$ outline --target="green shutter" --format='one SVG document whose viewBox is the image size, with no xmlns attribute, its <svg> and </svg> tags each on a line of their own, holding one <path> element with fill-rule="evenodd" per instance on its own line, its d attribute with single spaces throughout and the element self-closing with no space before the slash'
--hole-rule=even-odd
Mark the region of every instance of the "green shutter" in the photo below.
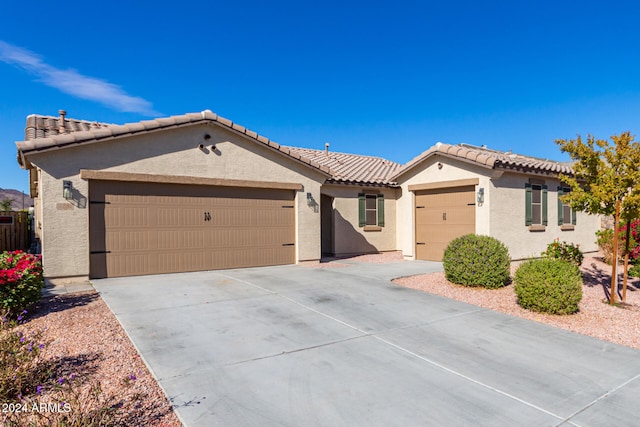
<svg viewBox="0 0 640 427">
<path fill-rule="evenodd" d="M 562 187 L 557 187 L 557 189 L 558 201 L 557 199 L 558 206 L 557 210 L 558 214 L 558 225 L 562 226 L 564 218 L 563 217 L 563 204 L 561 200 L 561 198 L 563 195 L 563 191 Z"/>
<path fill-rule="evenodd" d="M 530 183 L 525 183 L 525 225 L 530 226 L 532 223 L 532 187 Z"/>
<path fill-rule="evenodd" d="M 363 228 L 366 224 L 366 214 L 365 209 L 366 197 L 364 193 L 360 193 L 358 194 L 359 204 L 359 208 L 358 206 L 359 214 L 359 226 Z"/>
<path fill-rule="evenodd" d="M 571 215 L 572 213 L 572 217 L 571 221 L 573 225 L 576 225 L 576 212 L 572 207 Z"/>
<path fill-rule="evenodd" d="M 542 207 L 541 205 L 542 211 L 542 225 L 546 225 L 548 224 L 547 203 L 547 197 L 548 199 L 547 191 L 548 193 L 547 185 L 542 185 Z"/>
<path fill-rule="evenodd" d="M 377 217 L 378 226 L 382 227 L 385 225 L 384 220 L 384 195 L 382 194 L 378 194 L 377 197 Z"/>
</svg>

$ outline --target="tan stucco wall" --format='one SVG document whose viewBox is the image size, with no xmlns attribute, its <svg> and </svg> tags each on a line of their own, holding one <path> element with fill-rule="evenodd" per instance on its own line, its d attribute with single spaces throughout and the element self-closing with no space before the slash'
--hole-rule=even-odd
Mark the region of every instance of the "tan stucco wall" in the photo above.
<svg viewBox="0 0 640 427">
<path fill-rule="evenodd" d="M 507 244 L 512 259 L 522 259 L 532 257 L 539 257 L 546 249 L 548 244 L 557 238 L 570 243 L 579 244 L 582 251 L 586 252 L 597 251 L 595 232 L 599 229 L 599 220 L 598 216 L 578 212 L 575 229 L 563 231 L 558 224 L 558 207 L 557 188 L 560 183 L 557 179 L 545 177 L 534 177 L 520 174 L 506 173 L 500 177 L 493 180 L 491 186 L 492 202 L 489 206 L 491 211 L 491 235 Z M 529 227 L 525 225 L 525 193 L 524 186 L 530 178 L 543 179 L 548 188 L 548 224 L 543 231 L 530 231 Z"/>
<path fill-rule="evenodd" d="M 476 191 L 480 188 L 484 188 L 484 203 L 476 206 L 476 234 L 490 235 L 489 208 L 492 196 L 490 182 L 491 170 L 479 166 L 440 156 L 434 156 L 399 178 L 401 185 L 401 194 L 398 200 L 397 211 L 398 218 L 397 229 L 398 248 L 402 250 L 405 259 L 415 259 L 415 227 L 414 223 L 415 205 L 415 194 L 408 189 L 409 185 L 461 180 L 473 178 L 479 178 L 479 183 L 476 187 Z M 440 162 L 443 168 L 437 167 Z"/>
<path fill-rule="evenodd" d="M 333 253 L 339 255 L 388 251 L 396 250 L 396 202 L 398 189 L 353 186 L 349 185 L 324 185 L 321 193 L 334 198 L 332 211 L 333 219 Z M 359 227 L 358 193 L 379 193 L 384 195 L 384 204 L 385 226 L 378 231 L 364 231 L 364 227 Z"/>
<path fill-rule="evenodd" d="M 80 169 L 243 180 L 298 183 L 304 188 L 296 194 L 297 261 L 316 260 L 320 258 L 320 211 L 306 203 L 306 193 L 310 192 L 315 200 L 320 200 L 320 187 L 326 176 L 286 156 L 238 134 L 215 125 L 198 125 L 191 127 L 170 130 L 106 142 L 78 146 L 50 152 L 31 155 L 29 159 L 33 164 L 41 168 L 40 191 L 42 211 L 40 218 L 43 227 L 42 238 L 43 259 L 46 277 L 87 275 L 89 271 L 88 242 L 88 212 L 89 182 L 78 177 Z M 73 204 L 62 197 L 62 180 L 72 180 L 75 197 Z M 197 147 L 201 143 L 217 146 L 215 152 L 209 149 L 204 152 Z M 203 138 L 206 133 L 212 136 L 207 142 Z"/>
<path fill-rule="evenodd" d="M 41 197 L 34 197 L 34 228 L 35 236 L 42 241 L 42 225 L 41 221 L 42 215 L 42 201 Z M 32 173 L 36 174 L 36 194 L 41 194 L 42 190 L 42 181 L 40 177 L 41 175 L 40 170 L 37 169 Z"/>
</svg>

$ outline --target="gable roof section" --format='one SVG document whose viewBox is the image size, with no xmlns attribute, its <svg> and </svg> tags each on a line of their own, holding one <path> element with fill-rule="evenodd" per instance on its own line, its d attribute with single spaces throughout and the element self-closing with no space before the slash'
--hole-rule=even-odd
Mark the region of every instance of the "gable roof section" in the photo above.
<svg viewBox="0 0 640 427">
<path fill-rule="evenodd" d="M 512 171 L 526 173 L 532 173 L 545 175 L 572 174 L 573 171 L 570 163 L 566 163 L 515 154 L 510 152 L 503 152 L 465 144 L 453 145 L 438 143 L 413 159 L 407 163 L 393 175 L 390 179 L 396 179 L 431 157 L 437 155 L 455 159 L 490 169 L 495 169 Z"/>
<path fill-rule="evenodd" d="M 252 139 L 257 142 L 292 158 L 331 177 L 334 173 L 326 166 L 311 160 L 271 140 L 214 113 L 209 110 L 199 112 L 120 125 L 101 123 L 72 119 L 67 119 L 63 116 L 59 117 L 32 115 L 28 116 L 25 132 L 25 140 L 16 142 L 19 161 L 24 167 L 27 163 L 26 158 L 29 154 L 85 144 L 93 143 L 141 134 L 205 123 L 214 123 Z M 59 125 L 64 120 L 64 129 Z"/>
<path fill-rule="evenodd" d="M 169 129 L 205 123 L 213 123 L 240 134 L 296 160 L 328 176 L 328 183 L 375 185 L 396 187 L 398 178 L 431 157 L 439 155 L 477 165 L 485 168 L 546 175 L 573 174 L 571 164 L 487 149 L 466 144 L 452 145 L 439 143 L 425 151 L 404 165 L 378 157 L 334 152 L 297 147 L 283 146 L 210 111 L 205 111 L 120 125 L 65 118 L 64 110 L 59 117 L 32 115 L 28 116 L 25 131 L 25 140 L 16 142 L 19 163 L 24 166 L 28 165 L 26 157 L 30 154 L 79 145 L 87 144 Z"/>
<path fill-rule="evenodd" d="M 398 163 L 378 157 L 350 154 L 304 148 L 292 147 L 287 147 L 291 151 L 327 167 L 333 171 L 333 176 L 328 182 L 352 184 L 366 184 L 396 186 L 397 184 L 389 179 L 393 174 L 403 166 Z"/>
</svg>

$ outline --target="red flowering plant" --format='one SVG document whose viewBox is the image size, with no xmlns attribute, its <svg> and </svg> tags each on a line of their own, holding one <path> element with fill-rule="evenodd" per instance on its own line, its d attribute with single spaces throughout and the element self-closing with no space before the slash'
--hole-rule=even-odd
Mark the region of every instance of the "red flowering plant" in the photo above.
<svg viewBox="0 0 640 427">
<path fill-rule="evenodd" d="M 28 254 L 22 251 L 14 251 L 0 253 L 0 311 L 15 315 L 21 312 L 30 305 L 38 301 L 41 297 L 41 291 L 44 285 L 44 281 L 42 273 L 42 266 L 40 256 L 36 255 Z"/>
<path fill-rule="evenodd" d="M 629 257 L 631 262 L 635 263 L 640 256 L 640 245 L 637 243 L 640 242 L 640 220 L 633 220 L 630 225 L 631 226 L 629 244 Z M 620 228 L 620 234 L 622 241 L 623 248 L 626 246 L 626 236 L 628 224 L 623 224 Z"/>
<path fill-rule="evenodd" d="M 559 259 L 573 263 L 579 266 L 582 264 L 583 259 L 583 255 L 579 248 L 579 245 L 575 245 L 572 243 L 568 243 L 564 241 L 560 242 L 559 238 L 555 240 L 547 246 L 547 250 L 541 254 L 542 256 Z"/>
</svg>

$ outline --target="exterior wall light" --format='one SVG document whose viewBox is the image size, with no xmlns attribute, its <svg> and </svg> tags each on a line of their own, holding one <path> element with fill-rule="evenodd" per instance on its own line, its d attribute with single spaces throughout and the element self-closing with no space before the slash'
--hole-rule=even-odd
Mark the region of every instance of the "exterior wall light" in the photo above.
<svg viewBox="0 0 640 427">
<path fill-rule="evenodd" d="M 313 206 L 314 202 L 312 194 L 309 192 L 307 192 L 307 205 L 309 206 Z"/>
<path fill-rule="evenodd" d="M 63 195 L 64 199 L 69 200 L 73 198 L 72 189 L 73 189 L 72 182 L 64 179 L 63 184 Z"/>
<path fill-rule="evenodd" d="M 477 192 L 477 201 L 478 205 L 482 205 L 484 202 L 484 188 L 479 188 Z"/>
</svg>

